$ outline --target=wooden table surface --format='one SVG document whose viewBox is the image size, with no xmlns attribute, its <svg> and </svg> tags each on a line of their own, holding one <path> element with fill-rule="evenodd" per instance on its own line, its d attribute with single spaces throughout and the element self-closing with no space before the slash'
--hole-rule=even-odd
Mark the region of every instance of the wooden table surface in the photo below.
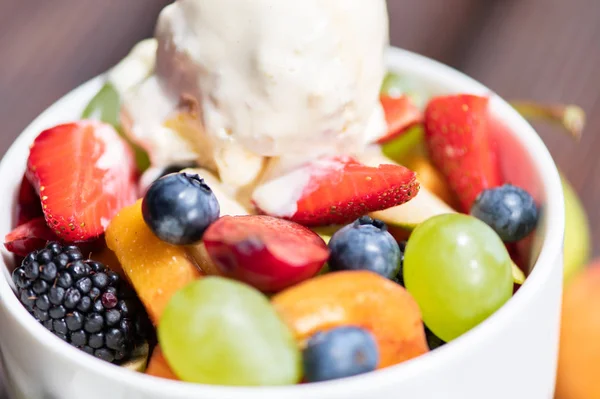
<svg viewBox="0 0 600 399">
<path fill-rule="evenodd" d="M 484 83 L 508 99 L 530 99 L 547 102 L 571 102 L 581 105 L 588 114 L 588 125 L 583 140 L 577 145 L 554 128 L 539 126 L 539 130 L 561 169 L 581 196 L 590 217 L 595 238 L 600 236 L 600 104 L 600 0 L 388 0 L 390 10 L 392 43 L 442 61 L 463 71 Z M 135 42 L 151 35 L 156 16 L 168 0 L 51 0 L 0 0 L 0 155 L 4 152 L 19 133 L 37 114 L 74 87 L 105 70 L 124 56 Z M 600 245 L 595 245 L 595 255 L 600 255 Z M 0 398 L 3 397 L 0 376 Z"/>
</svg>

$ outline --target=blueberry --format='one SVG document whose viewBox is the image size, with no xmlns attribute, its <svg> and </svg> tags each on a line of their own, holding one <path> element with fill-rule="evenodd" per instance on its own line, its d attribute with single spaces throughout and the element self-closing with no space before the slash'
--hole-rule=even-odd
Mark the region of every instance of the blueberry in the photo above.
<svg viewBox="0 0 600 399">
<path fill-rule="evenodd" d="M 369 331 L 356 327 L 339 327 L 325 332 L 319 332 L 310 338 L 303 352 L 303 362 L 305 379 L 309 382 L 319 382 L 353 376 L 375 370 L 379 362 L 378 345 Z"/>
<path fill-rule="evenodd" d="M 150 187 L 143 200 L 142 211 L 145 222 L 158 238 L 166 242 L 176 245 L 188 245 L 200 241 L 206 229 L 219 217 L 220 211 L 219 203 L 211 189 L 199 176 L 185 173 L 169 175 L 158 180 Z"/>
<path fill-rule="evenodd" d="M 521 240 L 534 230 L 537 224 L 539 216 L 539 211 L 531 195 L 524 190 L 518 187 L 506 183 L 505 185 L 481 192 L 474 203 L 471 208 L 471 215 L 476 217 L 488 224 L 500 237 L 505 242 L 515 242 Z"/>
<path fill-rule="evenodd" d="M 150 168 L 143 173 L 140 179 L 139 183 L 141 192 L 143 193 L 147 192 L 147 191 L 152 184 L 161 178 L 171 174 L 179 173 L 186 169 L 198 168 L 199 165 L 195 162 L 192 161 L 188 162 L 183 161 L 180 163 L 176 163 L 163 167 L 156 167 Z"/>
<path fill-rule="evenodd" d="M 386 228 L 383 222 L 366 217 L 362 217 L 353 223 L 342 228 L 333 235 L 329 243 L 330 255 L 328 263 L 331 271 L 350 270 L 369 270 L 390 279 L 397 276 L 400 265 L 400 250 L 398 244 Z"/>
</svg>

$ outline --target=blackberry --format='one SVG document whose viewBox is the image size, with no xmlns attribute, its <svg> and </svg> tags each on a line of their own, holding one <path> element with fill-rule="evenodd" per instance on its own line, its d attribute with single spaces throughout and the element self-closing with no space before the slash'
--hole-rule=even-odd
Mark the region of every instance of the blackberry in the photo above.
<svg viewBox="0 0 600 399">
<path fill-rule="evenodd" d="M 30 253 L 13 272 L 13 280 L 17 287 L 18 297 L 26 309 L 48 330 L 71 345 L 108 362 L 120 362 L 128 359 L 136 347 L 146 340 L 150 324 L 144 310 L 132 289 L 115 273 L 99 262 L 85 260 L 80 250 L 74 246 L 62 246 L 55 242 L 51 242 L 44 249 Z"/>
</svg>

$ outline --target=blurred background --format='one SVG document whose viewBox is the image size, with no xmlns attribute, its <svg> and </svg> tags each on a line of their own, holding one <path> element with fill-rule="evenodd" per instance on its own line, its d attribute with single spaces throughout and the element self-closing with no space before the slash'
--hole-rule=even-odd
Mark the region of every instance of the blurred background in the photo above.
<svg viewBox="0 0 600 399">
<path fill-rule="evenodd" d="M 597 180 L 600 175 L 600 32 L 600 0 L 389 0 L 392 44 L 433 58 L 450 65 L 472 76 L 508 99 L 524 99 L 550 103 L 574 103 L 583 107 L 589 119 L 581 143 L 576 143 L 556 127 L 536 126 L 564 175 L 569 179 L 588 212 L 593 237 L 600 238 L 600 185 Z M 50 1 L 22 0 L 0 0 L 0 119 L 2 123 L 0 134 L 0 155 L 4 153 L 12 141 L 34 117 L 60 97 L 78 85 L 109 68 L 124 56 L 137 41 L 152 34 L 155 21 L 160 9 L 170 2 L 166 0 L 54 0 Z M 595 245 L 593 255 L 600 255 L 600 245 Z"/>
</svg>

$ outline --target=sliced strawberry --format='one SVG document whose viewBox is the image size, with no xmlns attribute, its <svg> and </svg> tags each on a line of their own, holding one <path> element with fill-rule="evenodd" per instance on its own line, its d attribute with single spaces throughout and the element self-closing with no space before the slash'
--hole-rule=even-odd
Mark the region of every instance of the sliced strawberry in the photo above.
<svg viewBox="0 0 600 399">
<path fill-rule="evenodd" d="M 223 275 L 245 282 L 265 292 L 276 292 L 314 276 L 322 267 L 328 258 L 329 252 L 325 243 L 317 234 L 307 228 L 292 222 L 268 216 L 253 215 L 251 216 L 224 216 L 211 225 L 204 234 L 203 241 L 209 256 Z"/>
<path fill-rule="evenodd" d="M 19 226 L 43 215 L 43 213 L 40 199 L 35 189 L 26 176 L 24 176 L 21 183 L 19 190 L 17 204 L 17 226 Z"/>
<path fill-rule="evenodd" d="M 410 97 L 406 96 L 397 97 L 381 96 L 380 101 L 384 110 L 386 120 L 388 128 L 387 134 L 377 140 L 378 145 L 392 140 L 403 133 L 409 128 L 423 121 L 423 113 L 415 106 Z"/>
<path fill-rule="evenodd" d="M 468 212 L 474 200 L 482 190 L 501 185 L 502 181 L 498 160 L 490 137 L 488 125 L 489 118 L 488 103 L 488 98 L 471 95 L 452 95 L 432 99 L 428 105 L 425 114 L 425 137 L 430 156 L 435 164 L 445 176 L 449 184 L 459 199 L 463 211 Z"/>
<path fill-rule="evenodd" d="M 253 194 L 253 200 L 258 209 L 263 213 L 288 219 L 306 226 L 317 226 L 335 224 L 344 224 L 370 212 L 386 209 L 407 202 L 417 194 L 419 186 L 414 172 L 402 166 L 396 165 L 381 165 L 377 167 L 366 166 L 348 157 L 318 159 L 280 177 L 274 179 L 258 187 Z"/>
<path fill-rule="evenodd" d="M 137 198 L 135 160 L 132 152 L 126 143 L 110 125 L 93 121 L 81 121 L 73 123 L 64 124 L 44 131 L 37 137 L 31 148 L 28 163 L 27 176 L 40 195 L 43 210 L 46 220 L 58 236 L 66 242 L 77 242 L 93 240 L 101 235 L 113 216 L 122 208 L 133 203 Z"/>
<path fill-rule="evenodd" d="M 4 244 L 7 250 L 19 256 L 25 257 L 31 252 L 41 249 L 50 241 L 57 240 L 57 237 L 54 233 L 48 226 L 43 216 L 42 216 L 19 226 L 8 234 L 6 235 Z"/>
</svg>

